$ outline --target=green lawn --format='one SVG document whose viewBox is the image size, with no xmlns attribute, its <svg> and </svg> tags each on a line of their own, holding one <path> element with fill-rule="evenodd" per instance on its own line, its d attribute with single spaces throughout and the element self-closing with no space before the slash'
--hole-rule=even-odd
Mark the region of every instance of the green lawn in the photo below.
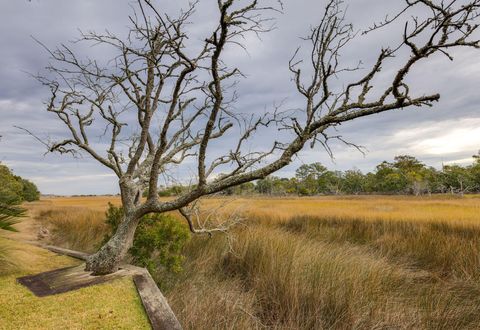
<svg viewBox="0 0 480 330">
<path fill-rule="evenodd" d="M 37 273 L 67 266 L 79 264 L 78 260 L 58 255 L 42 249 L 0 237 L 0 244 L 8 249 L 8 257 L 14 264 L 0 270 L 0 329 L 149 329 L 149 323 L 131 278 L 125 278 L 113 281 L 106 284 L 94 286 L 63 294 L 41 298 L 36 297 L 27 289 L 15 281 L 17 277 Z"/>
</svg>

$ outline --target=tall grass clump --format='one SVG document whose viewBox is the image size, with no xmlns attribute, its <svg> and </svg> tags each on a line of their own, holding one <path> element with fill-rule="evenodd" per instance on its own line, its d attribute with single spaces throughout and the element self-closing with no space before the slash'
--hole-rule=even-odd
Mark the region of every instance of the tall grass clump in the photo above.
<svg viewBox="0 0 480 330">
<path fill-rule="evenodd" d="M 363 245 L 394 261 L 404 263 L 417 268 L 435 272 L 437 276 L 457 278 L 475 281 L 480 280 L 480 227 L 471 225 L 458 225 L 442 222 L 426 222 L 377 220 L 331 219 L 312 217 L 303 217 L 299 216 L 286 221 L 279 222 L 280 227 L 292 232 L 322 241 Z"/>
<path fill-rule="evenodd" d="M 258 298 L 258 314 L 264 324 L 275 327 L 310 329 L 354 328 L 373 320 L 368 316 L 384 301 L 383 292 L 397 290 L 401 285 L 400 276 L 394 268 L 382 259 L 378 260 L 346 247 L 328 244 L 309 242 L 301 238 L 281 231 L 257 228 L 243 233 L 235 242 L 231 253 L 227 254 L 223 261 L 223 269 L 226 275 L 240 278 L 246 290 L 252 290 Z"/>
<path fill-rule="evenodd" d="M 357 245 L 334 242 L 321 242 L 277 228 L 253 227 L 237 230 L 230 241 L 220 235 L 210 239 L 195 237 L 183 249 L 186 256 L 185 271 L 166 292 L 168 299 L 186 329 L 362 329 L 387 328 L 444 329 L 475 328 L 480 322 L 479 310 L 480 302 L 479 285 L 456 281 L 447 282 L 421 269 L 413 269 L 409 266 L 392 262 L 378 253 Z"/>
<path fill-rule="evenodd" d="M 50 243 L 54 245 L 89 253 L 94 252 L 98 247 L 104 237 L 108 234 L 109 230 L 108 226 L 104 223 L 105 217 L 104 212 L 90 209 L 75 207 L 61 207 L 51 208 L 50 207 L 39 210 L 36 217 L 39 222 L 49 228 L 51 234 L 49 238 Z"/>
</svg>

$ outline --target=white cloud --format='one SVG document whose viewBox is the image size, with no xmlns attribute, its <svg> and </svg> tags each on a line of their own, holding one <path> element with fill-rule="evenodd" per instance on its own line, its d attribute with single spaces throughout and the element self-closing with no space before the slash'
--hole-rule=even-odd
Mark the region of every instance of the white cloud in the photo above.
<svg viewBox="0 0 480 330">
<path fill-rule="evenodd" d="M 94 182 L 95 180 L 99 180 L 115 178 L 115 174 L 94 174 L 92 175 L 79 175 L 73 176 L 51 177 L 32 177 L 32 179 L 36 182 L 40 184 L 53 183 L 60 183 L 64 182 L 65 183 L 83 181 L 90 181 Z"/>
<path fill-rule="evenodd" d="M 459 128 L 440 136 L 427 139 L 416 144 L 416 147 L 421 149 L 427 154 L 438 155 L 442 155 L 475 150 L 480 148 L 480 127 L 475 128 Z"/>
<path fill-rule="evenodd" d="M 454 164 L 459 165 L 469 165 L 473 163 L 473 157 L 468 157 L 470 158 L 467 158 L 451 160 L 444 162 L 445 165 L 450 165 Z"/>
<path fill-rule="evenodd" d="M 420 154 L 436 156 L 445 156 L 462 153 L 473 153 L 480 148 L 480 118 L 464 118 L 464 119 L 444 121 L 437 123 L 430 123 L 431 125 L 426 124 L 419 127 L 401 130 L 394 134 L 393 139 L 398 142 L 402 140 L 408 142 L 408 149 L 415 153 Z"/>
</svg>

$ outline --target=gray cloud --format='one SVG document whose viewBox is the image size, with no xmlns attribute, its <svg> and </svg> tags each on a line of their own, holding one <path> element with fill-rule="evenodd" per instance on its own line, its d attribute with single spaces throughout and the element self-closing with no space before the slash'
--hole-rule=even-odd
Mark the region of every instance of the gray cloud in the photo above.
<svg viewBox="0 0 480 330">
<path fill-rule="evenodd" d="M 29 36 L 33 35 L 50 47 L 78 37 L 78 29 L 101 31 L 107 29 L 122 35 L 125 31 L 132 3 L 128 1 L 108 0 L 99 1 L 89 0 L 35 0 L 31 1 L 4 1 L 0 2 L 0 102 L 0 160 L 13 168 L 16 173 L 34 180 L 45 193 L 69 194 L 92 193 L 112 193 L 117 191 L 115 179 L 108 171 L 87 157 L 78 159 L 45 154 L 42 145 L 12 126 L 17 125 L 31 129 L 43 136 L 61 137 L 64 133 L 62 126 L 44 111 L 43 101 L 48 96 L 47 91 L 24 72 L 40 72 L 48 63 L 48 54 Z M 363 119 L 340 126 L 338 132 L 348 140 L 364 146 L 369 150 L 365 156 L 353 149 L 338 143 L 331 144 L 335 154 L 335 162 L 331 161 L 326 152 L 319 148 L 303 151 L 292 165 L 282 171 L 278 175 L 292 175 L 299 164 L 320 161 L 333 168 L 347 169 L 355 166 L 363 170 L 372 170 L 374 165 L 385 159 L 390 159 L 399 154 L 409 153 L 430 164 L 438 166 L 443 162 L 466 161 L 480 146 L 478 127 L 480 123 L 478 84 L 480 69 L 478 54 L 471 51 L 456 52 L 454 64 L 440 55 L 413 73 L 410 78 L 418 93 L 440 92 L 443 100 L 432 109 L 410 109 Z M 323 11 L 324 1 L 300 0 L 285 3 L 285 15 L 278 15 L 277 29 L 259 40 L 254 37 L 246 39 L 249 50 L 248 54 L 238 49 L 228 51 L 227 61 L 237 64 L 249 78 L 240 83 L 237 110 L 244 112 L 262 111 L 265 107 L 285 99 L 288 106 L 301 107 L 303 102 L 295 93 L 286 64 L 303 36 L 308 32 L 309 27 L 317 22 Z M 343 60 L 353 66 L 360 59 L 368 66 L 376 58 L 379 48 L 395 44 L 395 39 L 402 27 L 394 25 L 391 29 L 357 39 L 345 54 Z M 350 0 L 348 17 L 358 29 L 363 29 L 382 19 L 387 12 L 393 12 L 400 2 L 373 0 Z M 215 18 L 211 7 L 214 2 L 203 1 L 192 27 L 192 46 L 202 39 Z M 172 13 L 188 1 L 168 1 L 162 2 L 162 8 Z M 108 60 L 110 54 L 98 49 L 80 49 L 86 54 Z M 264 132 L 262 140 L 275 132 Z"/>
</svg>

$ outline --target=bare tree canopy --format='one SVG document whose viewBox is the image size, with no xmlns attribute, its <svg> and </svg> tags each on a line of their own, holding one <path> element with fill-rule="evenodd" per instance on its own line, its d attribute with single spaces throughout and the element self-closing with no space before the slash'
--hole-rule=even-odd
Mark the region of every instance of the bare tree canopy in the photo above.
<svg viewBox="0 0 480 330">
<path fill-rule="evenodd" d="M 329 135 L 328 130 L 354 119 L 397 109 L 430 106 L 441 97 L 437 94 L 417 94 L 408 84 L 409 73 L 436 52 L 452 59 L 451 50 L 460 47 L 479 47 L 477 36 L 480 0 L 457 1 L 405 0 L 403 9 L 371 27 L 366 33 L 372 33 L 396 24 L 404 24 L 402 40 L 396 47 L 379 49 L 377 60 L 370 68 L 350 67 L 341 62 L 341 55 L 359 34 L 346 20 L 343 0 L 329 0 L 317 25 L 313 26 L 288 63 L 293 79 L 292 93 L 298 93 L 304 102 L 295 109 L 283 109 L 281 102 L 268 111 L 261 109 L 236 109 L 236 83 L 244 77 L 240 69 L 225 62 L 225 52 L 231 48 L 243 49 L 245 37 L 267 33 L 274 28 L 273 16 L 282 11 L 282 5 L 279 1 L 241 0 L 217 0 L 218 20 L 215 27 L 200 45 L 189 42 L 189 26 L 199 1 L 194 2 L 175 17 L 163 13 L 152 0 L 139 0 L 130 21 L 130 31 L 123 39 L 111 33 L 84 32 L 74 46 L 111 47 L 117 55 L 102 66 L 96 59 L 80 58 L 69 44 L 49 51 L 52 61 L 48 74 L 36 77 L 52 91 L 46 110 L 57 116 L 69 131 L 69 137 L 61 141 L 45 142 L 50 152 L 71 153 L 85 152 L 114 172 L 118 178 L 125 215 L 115 235 L 88 261 L 87 268 L 99 275 L 115 271 L 131 244 L 136 227 L 142 216 L 149 213 L 180 210 L 194 232 L 203 233 L 219 229 L 196 228 L 191 220 L 191 206 L 200 198 L 243 183 L 263 178 L 288 165 L 296 154 L 308 143 L 312 148 L 318 142 L 330 153 L 328 141 L 342 137 Z M 174 173 L 175 168 L 185 163 L 194 164 L 195 172 L 190 183 L 191 189 L 172 200 L 163 201 L 158 198 L 159 178 Z M 282 130 L 282 138 L 262 142 L 262 147 L 252 147 L 252 141 L 268 128 Z M 92 141 L 92 133 L 100 131 L 108 142 L 107 148 Z M 144 191 L 149 191 L 146 200 L 140 199 Z"/>
</svg>

